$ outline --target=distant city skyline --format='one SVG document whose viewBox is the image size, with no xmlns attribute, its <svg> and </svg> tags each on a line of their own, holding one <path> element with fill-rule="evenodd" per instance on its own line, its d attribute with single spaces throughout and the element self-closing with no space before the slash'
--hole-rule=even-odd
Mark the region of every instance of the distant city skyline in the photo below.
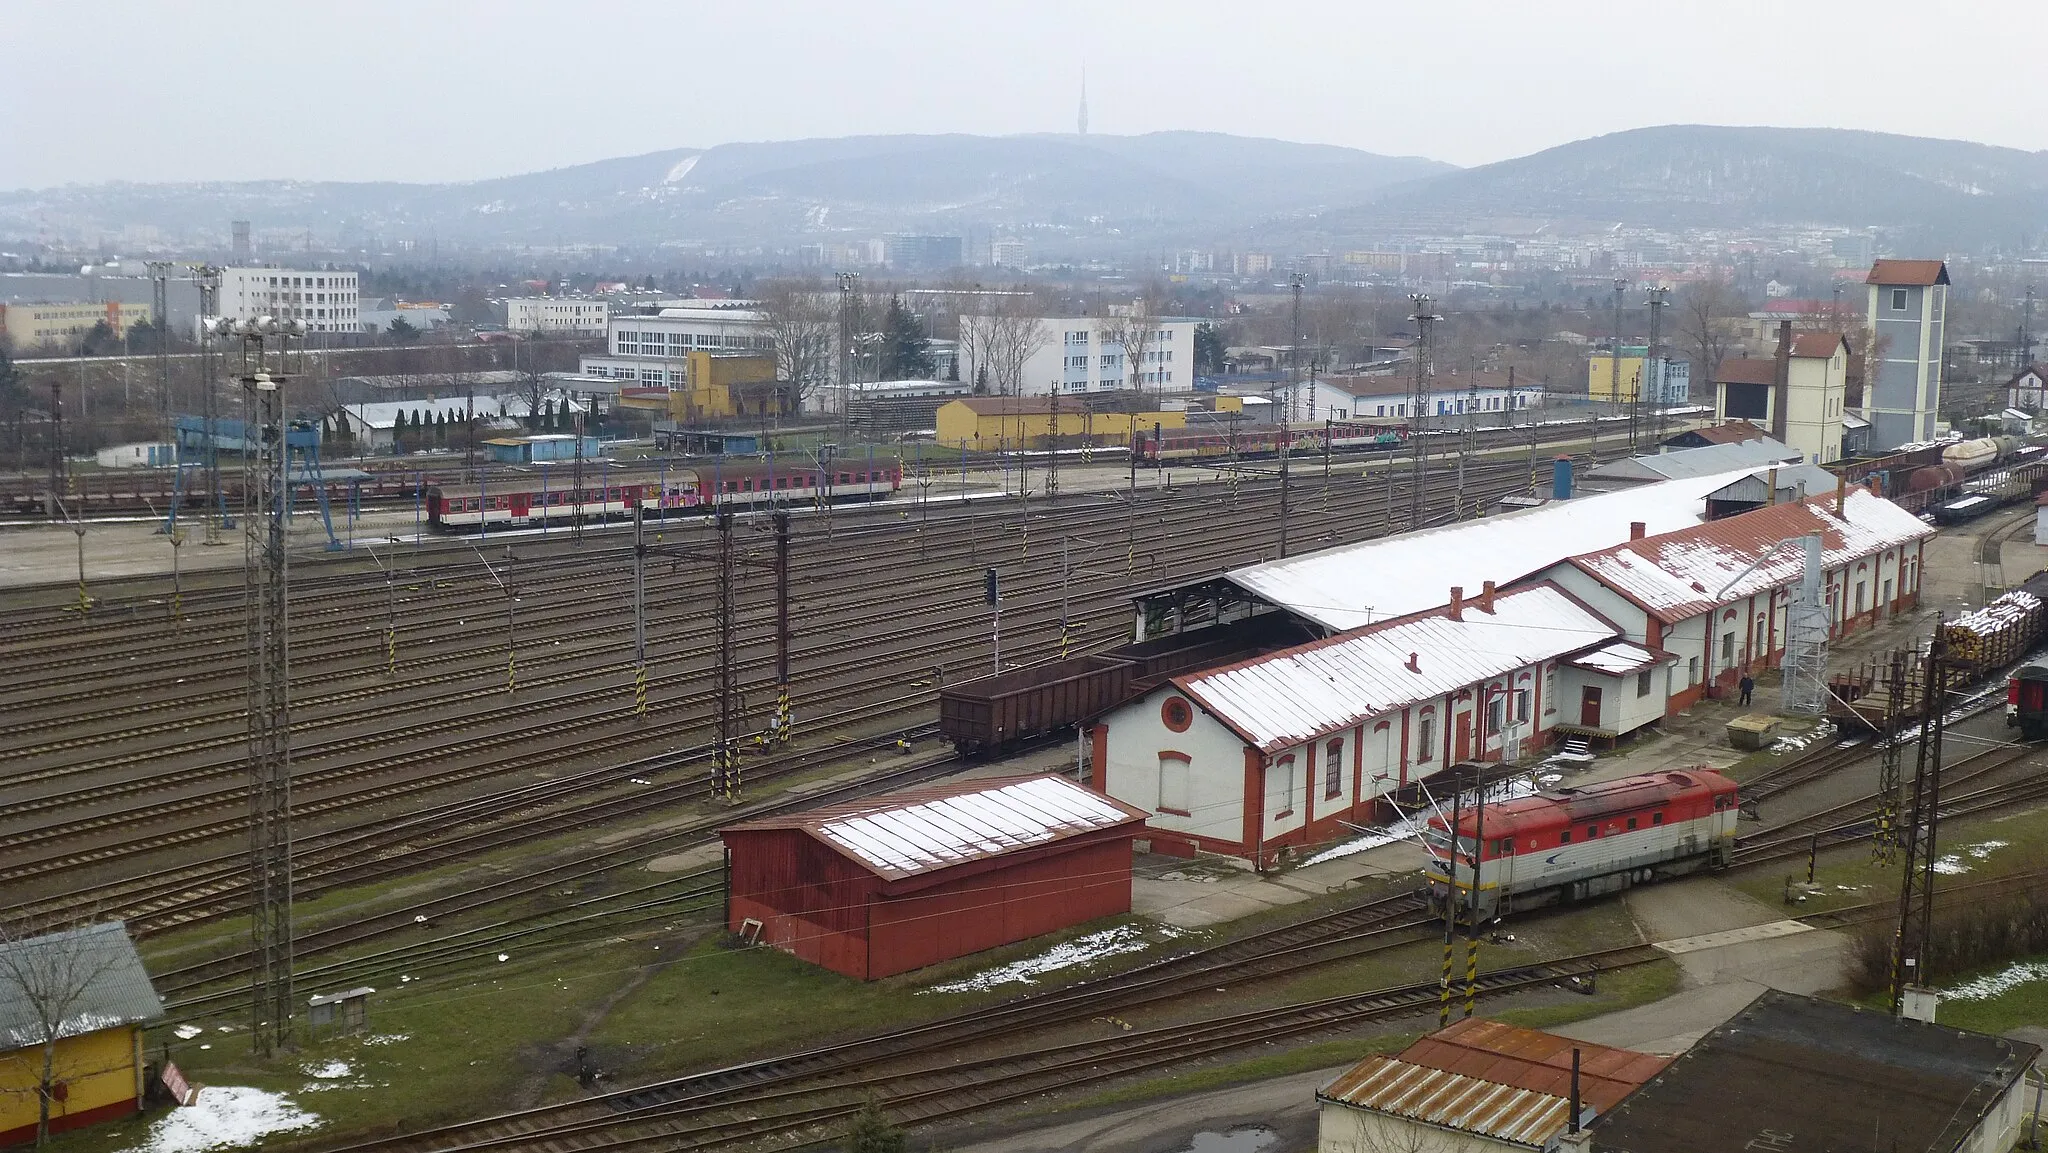
<svg viewBox="0 0 2048 1153">
<path fill-rule="evenodd" d="M 2028 25 L 2036 9 L 2015 0 L 1964 0 L 1933 9 L 1899 0 L 1726 0 L 1643 7 L 1574 0 L 1528 5 L 1455 0 L 1429 7 L 1317 0 L 1252 11 L 1216 0 L 1175 3 L 993 0 L 969 6 L 898 0 L 849 6 L 793 1 L 728 7 L 619 2 L 563 7 L 522 0 L 419 6 L 368 0 L 346 7 L 112 0 L 86 8 L 45 0 L 11 0 L 0 28 L 0 92 L 13 114 L 0 160 L 0 189 L 79 183 L 275 179 L 429 182 L 486 179 L 680 147 L 865 134 L 1074 132 L 1085 66 L 1087 132 L 1103 136 L 1186 129 L 1268 137 L 1480 165 L 1627 128 L 1676 123 L 1843 127 L 2048 150 L 2048 128 L 2024 66 L 2000 65 L 1984 47 Z"/>
</svg>

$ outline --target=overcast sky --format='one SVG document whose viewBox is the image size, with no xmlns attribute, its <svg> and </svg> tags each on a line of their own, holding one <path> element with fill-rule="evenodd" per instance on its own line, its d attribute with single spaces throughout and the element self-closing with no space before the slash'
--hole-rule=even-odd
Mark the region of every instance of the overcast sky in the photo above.
<svg viewBox="0 0 2048 1153">
<path fill-rule="evenodd" d="M 2048 149 L 2048 111 L 2020 38 L 2038 39 L 2041 0 L 1677 0 L 1395 3 L 1384 0 L 1037 0 L 766 0 L 301 2 L 0 0 L 0 189 L 79 182 L 270 178 L 421 181 L 481 178 L 685 146 L 850 134 L 1073 131 L 1084 63 L 1092 132 L 1126 134 L 1187 128 L 1324 143 L 1475 165 L 1629 127 L 1688 122 L 1850 127 Z"/>
</svg>

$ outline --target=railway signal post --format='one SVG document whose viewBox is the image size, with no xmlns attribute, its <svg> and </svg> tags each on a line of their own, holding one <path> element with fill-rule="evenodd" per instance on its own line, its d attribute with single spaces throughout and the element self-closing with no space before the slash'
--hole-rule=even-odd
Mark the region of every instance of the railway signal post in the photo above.
<svg viewBox="0 0 2048 1153">
<path fill-rule="evenodd" d="M 644 720 L 646 712 L 647 686 L 645 631 L 645 565 L 647 550 L 644 534 L 643 511 L 636 503 L 633 518 L 634 542 L 634 563 L 633 586 L 634 608 L 634 708 L 636 719 Z"/>
<path fill-rule="evenodd" d="M 1449 825 L 1445 856 L 1446 878 L 1444 901 L 1444 924 L 1442 968 L 1440 977 L 1439 1028 L 1449 1027 L 1452 1000 L 1456 925 L 1460 905 L 1456 890 L 1457 862 L 1457 831 L 1461 823 L 1463 791 L 1460 787 L 1454 798 L 1452 818 Z"/>
</svg>

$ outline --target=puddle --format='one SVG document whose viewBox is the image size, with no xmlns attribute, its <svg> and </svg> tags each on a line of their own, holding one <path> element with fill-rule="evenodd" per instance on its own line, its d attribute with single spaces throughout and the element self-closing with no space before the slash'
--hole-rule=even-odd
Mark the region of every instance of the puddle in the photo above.
<svg viewBox="0 0 2048 1153">
<path fill-rule="evenodd" d="M 1275 1131 L 1259 1126 L 1230 1129 L 1224 1132 L 1205 1131 L 1194 1134 L 1189 1143 L 1176 1153 L 1256 1153 L 1269 1147 L 1279 1138 Z"/>
</svg>

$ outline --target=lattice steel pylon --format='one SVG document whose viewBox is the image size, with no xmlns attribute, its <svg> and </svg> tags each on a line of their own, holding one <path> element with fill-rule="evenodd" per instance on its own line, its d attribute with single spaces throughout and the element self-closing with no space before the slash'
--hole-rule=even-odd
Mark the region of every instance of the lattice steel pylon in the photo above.
<svg viewBox="0 0 2048 1153">
<path fill-rule="evenodd" d="M 1884 720 L 1879 775 L 1877 816 L 1873 832 L 1872 863 L 1888 865 L 1896 860 L 1899 845 L 1898 828 L 1900 804 L 1902 745 L 1900 734 L 1909 692 L 1906 671 L 1906 653 L 1895 650 L 1891 655 L 1887 679 L 1887 705 Z"/>
<path fill-rule="evenodd" d="M 1434 323 L 1440 318 L 1432 312 L 1433 299 L 1426 294 L 1414 294 L 1410 299 L 1414 310 L 1409 319 L 1417 325 L 1417 342 L 1415 348 L 1413 395 L 1410 408 L 1409 432 L 1412 449 L 1411 503 L 1409 529 L 1420 527 L 1424 506 L 1424 483 L 1427 453 L 1425 445 L 1427 426 L 1427 407 L 1432 392 Z"/>
<path fill-rule="evenodd" d="M 1783 710 L 1790 715 L 1819 716 L 1825 712 L 1829 627 L 1829 615 L 1823 591 L 1823 540 L 1818 534 L 1802 537 L 1804 559 L 1799 589 L 1788 608 L 1785 654 L 1783 660 Z"/>
<path fill-rule="evenodd" d="M 1937 621 L 1931 647 L 1922 664 L 1920 730 L 1915 772 L 1907 802 L 1903 844 L 1904 852 L 1891 972 L 1891 1011 L 1895 1016 L 1902 1010 L 1906 986 L 1924 984 L 1926 961 L 1931 946 L 1935 880 L 1938 857 L 1938 822 L 1946 698 L 1947 653 L 1941 623 Z"/>
<path fill-rule="evenodd" d="M 249 794 L 250 798 L 250 882 L 252 901 L 252 1036 L 257 1054 L 266 1055 L 291 1042 L 293 948 L 288 610 L 288 564 L 285 533 L 285 438 L 282 372 L 276 378 L 262 369 L 263 339 L 247 337 L 256 352 L 256 372 L 244 377 L 256 446 L 245 462 L 243 524 L 245 535 L 245 606 L 247 625 Z"/>
</svg>

